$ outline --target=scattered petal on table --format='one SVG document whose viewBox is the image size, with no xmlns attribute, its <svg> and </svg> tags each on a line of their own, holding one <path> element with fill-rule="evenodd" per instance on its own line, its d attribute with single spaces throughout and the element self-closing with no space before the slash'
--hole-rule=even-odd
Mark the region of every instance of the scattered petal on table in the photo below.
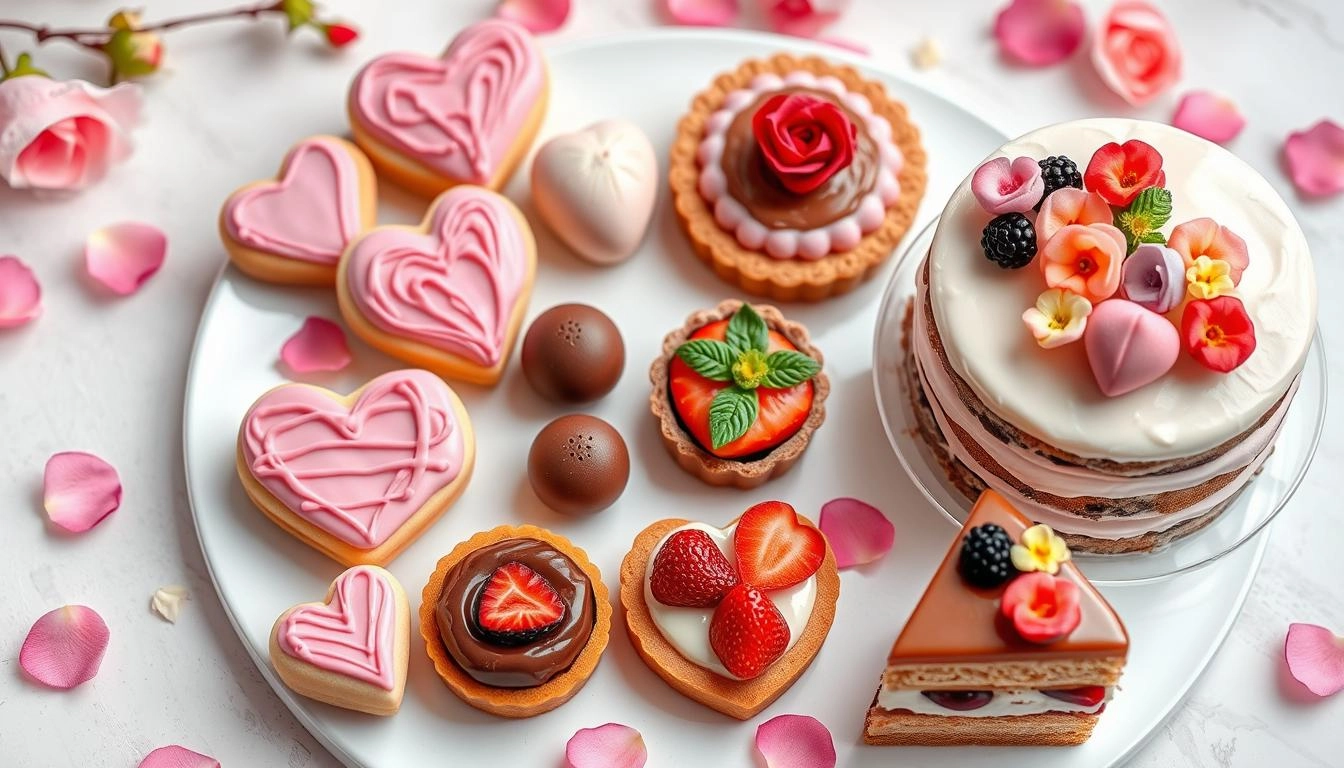
<svg viewBox="0 0 1344 768">
<path fill-rule="evenodd" d="M 842 13 L 849 6 L 849 0 L 758 0 L 770 28 L 777 32 L 789 35 L 812 38 L 818 37 L 822 29 L 837 21 Z"/>
<path fill-rule="evenodd" d="M 1330 696 L 1344 689 L 1344 637 L 1337 636 L 1324 627 L 1302 623 L 1294 623 L 1289 626 L 1285 643 L 1285 657 L 1290 673 L 1311 692 L 1321 697 Z"/>
<path fill-rule="evenodd" d="M 1320 197 L 1334 195 L 1344 190 L 1344 129 L 1330 119 L 1324 119 L 1306 130 L 1291 133 L 1284 144 L 1284 155 L 1290 177 L 1300 193 L 1304 195 Z"/>
<path fill-rule="evenodd" d="M 293 371 L 299 373 L 339 371 L 350 363 L 351 355 L 343 329 L 337 324 L 325 318 L 310 316 L 304 322 L 301 328 L 283 344 L 280 354 L 282 362 Z"/>
<path fill-rule="evenodd" d="M 1208 91 L 1193 91 L 1183 96 L 1171 121 L 1173 126 L 1216 143 L 1222 144 L 1232 140 L 1242 131 L 1246 122 L 1235 103 L 1224 97 Z"/>
<path fill-rule="evenodd" d="M 768 768 L 834 768 L 837 758 L 831 733 L 825 726 L 813 717 L 801 715 L 780 715 L 760 725 L 756 734 L 756 749 L 764 758 Z"/>
<path fill-rule="evenodd" d="M 545 33 L 553 31 L 562 26 L 571 12 L 571 0 L 501 0 L 496 10 L 496 16 L 519 23 L 533 33 Z"/>
<path fill-rule="evenodd" d="M 175 623 L 181 611 L 182 605 L 188 598 L 188 591 L 186 587 L 177 585 L 169 585 L 157 589 L 151 599 L 151 610 L 170 623 Z"/>
<path fill-rule="evenodd" d="M 1078 3 L 1065 0 L 1014 0 L 995 17 L 994 34 L 1003 52 L 1015 61 L 1032 66 L 1047 66 L 1065 59 L 1079 47 L 1085 34 L 1084 11 Z"/>
<path fill-rule="evenodd" d="M 122 496 L 122 486 L 116 469 L 99 457 L 85 452 L 72 451 L 53 454 L 46 463 L 43 482 L 44 491 L 43 500 L 44 508 L 51 522 L 66 530 L 77 533 L 87 531 L 119 508 Z"/>
<path fill-rule="evenodd" d="M 37 318 L 41 313 L 41 289 L 31 269 L 22 261 L 14 256 L 0 256 L 0 329 L 15 328 L 23 325 Z"/>
<path fill-rule="evenodd" d="M 822 507 L 819 520 L 819 527 L 828 540 L 835 555 L 838 567 L 843 568 L 872 562 L 884 556 L 893 546 L 895 533 L 894 526 L 878 509 L 862 501 L 851 498 L 839 498 L 828 502 Z"/>
<path fill-rule="evenodd" d="M 926 70 L 931 69 L 939 65 L 943 59 L 943 53 L 940 43 L 933 37 L 923 37 L 910 54 L 912 65 L 918 70 Z"/>
<path fill-rule="evenodd" d="M 156 749 L 144 758 L 138 768 L 221 768 L 221 764 L 215 759 L 177 745 L 171 745 Z"/>
<path fill-rule="evenodd" d="M 82 605 L 68 605 L 45 614 L 33 625 L 23 643 L 19 657 L 20 665 L 28 675 L 42 684 L 59 689 L 70 689 L 90 680 L 97 674 L 108 644 L 110 631 L 102 618 L 92 609 Z"/>
<path fill-rule="evenodd" d="M 117 294 L 128 295 L 138 290 L 140 286 L 160 269 L 166 256 L 167 242 L 166 235 L 158 228 L 148 224 L 128 221 L 115 224 L 96 230 L 88 236 L 85 251 L 87 269 L 91 276 Z"/>
<path fill-rule="evenodd" d="M 615 723 L 609 723 L 598 727 L 582 729 L 576 732 L 566 745 L 566 768 L 642 768 L 647 762 L 647 750 L 640 733 L 631 727 Z"/>
<path fill-rule="evenodd" d="M 667 14 L 677 24 L 697 26 L 727 26 L 735 21 L 739 12 L 738 0 L 665 0 Z"/>
</svg>

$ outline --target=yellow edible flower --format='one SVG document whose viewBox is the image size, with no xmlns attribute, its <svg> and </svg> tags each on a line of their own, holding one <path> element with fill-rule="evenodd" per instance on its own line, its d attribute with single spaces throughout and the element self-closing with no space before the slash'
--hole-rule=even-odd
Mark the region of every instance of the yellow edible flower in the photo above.
<svg viewBox="0 0 1344 768">
<path fill-rule="evenodd" d="M 1195 259 L 1186 272 L 1188 294 L 1195 299 L 1211 299 L 1232 293 L 1235 287 L 1228 262 L 1202 255 Z"/>
<path fill-rule="evenodd" d="M 1093 308 L 1091 302 L 1074 292 L 1060 288 L 1051 288 L 1040 294 L 1035 307 L 1027 309 L 1021 317 L 1041 348 L 1050 349 L 1075 341 L 1083 335 L 1087 319 Z"/>
<path fill-rule="evenodd" d="M 1061 564 L 1071 559 L 1071 553 L 1063 539 L 1047 525 L 1039 524 L 1029 528 L 1022 534 L 1021 542 L 1011 547 L 1011 559 L 1016 569 L 1021 572 L 1041 571 L 1052 575 L 1058 572 Z"/>
</svg>

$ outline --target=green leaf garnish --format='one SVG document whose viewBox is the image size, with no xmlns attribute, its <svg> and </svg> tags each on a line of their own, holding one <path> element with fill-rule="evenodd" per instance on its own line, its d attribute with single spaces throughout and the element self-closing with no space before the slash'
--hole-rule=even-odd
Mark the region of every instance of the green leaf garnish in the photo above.
<svg viewBox="0 0 1344 768">
<path fill-rule="evenodd" d="M 730 319 L 726 332 L 726 342 L 739 354 L 754 349 L 762 353 L 767 352 L 769 340 L 769 331 L 765 322 L 748 304 L 743 303 Z"/>
<path fill-rule="evenodd" d="M 1172 196 L 1170 191 L 1159 187 L 1148 187 L 1137 195 L 1127 209 L 1119 213 L 1116 218 L 1116 225 L 1125 235 L 1128 252 L 1132 253 L 1140 243 L 1165 243 L 1166 239 L 1159 230 L 1168 223 L 1172 214 Z"/>
<path fill-rule="evenodd" d="M 709 409 L 709 425 L 712 448 L 716 450 L 742 437 L 756 420 L 759 408 L 759 403 L 756 390 L 745 390 L 735 386 L 729 386 L 718 393 L 711 402 Z"/>
<path fill-rule="evenodd" d="M 815 376 L 821 369 L 821 365 L 815 360 L 799 352 L 790 350 L 779 350 L 769 355 L 766 359 L 767 371 L 760 381 L 760 385 L 769 388 L 781 389 L 794 386 Z"/>
<path fill-rule="evenodd" d="M 733 379 L 732 369 L 738 355 L 726 342 L 709 339 L 695 339 L 682 344 L 676 351 L 676 355 L 701 376 L 714 381 L 729 381 Z"/>
</svg>

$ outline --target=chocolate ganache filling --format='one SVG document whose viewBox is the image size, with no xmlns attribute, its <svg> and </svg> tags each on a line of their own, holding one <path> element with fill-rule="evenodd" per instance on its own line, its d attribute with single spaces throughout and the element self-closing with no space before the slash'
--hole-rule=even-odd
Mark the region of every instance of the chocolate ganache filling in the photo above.
<svg viewBox="0 0 1344 768">
<path fill-rule="evenodd" d="M 589 579 L 570 558 L 549 544 L 535 539 L 508 539 L 480 549 L 467 555 L 447 573 L 434 615 L 445 650 L 466 673 L 482 684 L 503 688 L 526 688 L 540 685 L 568 669 L 586 645 L 595 623 L 595 604 Z M 548 582 L 566 605 L 565 614 L 559 625 L 547 631 L 534 642 L 521 645 L 504 645 L 491 641 L 478 625 L 476 614 L 481 595 L 495 570 L 509 562 L 522 563 Z"/>
<path fill-rule="evenodd" d="M 725 135 L 721 165 L 727 181 L 727 193 L 747 209 L 755 220 L 772 229 L 815 229 L 829 224 L 856 211 L 864 198 L 876 186 L 881 160 L 879 147 L 868 134 L 866 121 L 847 108 L 828 92 L 803 88 L 788 88 L 763 94 L 735 116 Z M 779 93 L 802 93 L 829 101 L 837 106 L 857 129 L 852 162 L 810 193 L 801 196 L 790 192 L 771 176 L 753 132 L 752 118 L 765 102 Z"/>
</svg>

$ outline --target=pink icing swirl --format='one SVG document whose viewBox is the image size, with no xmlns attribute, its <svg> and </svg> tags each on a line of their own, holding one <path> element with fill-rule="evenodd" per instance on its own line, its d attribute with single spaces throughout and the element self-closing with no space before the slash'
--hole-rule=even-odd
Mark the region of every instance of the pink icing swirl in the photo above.
<svg viewBox="0 0 1344 768">
<path fill-rule="evenodd" d="M 534 40 L 524 28 L 512 22 L 494 19 L 477 23 L 462 31 L 438 60 L 410 53 L 389 53 L 375 59 L 362 70 L 351 87 L 350 106 L 353 118 L 382 142 L 449 178 L 487 185 L 522 132 L 545 85 L 544 65 Z"/>
<path fill-rule="evenodd" d="M 451 392 L 435 375 L 419 370 L 401 370 L 382 375 L 368 384 L 351 408 L 314 387 L 295 384 L 283 385 L 263 395 L 245 415 L 242 431 L 243 456 L 253 476 L 292 512 L 350 546 L 369 549 L 379 546 L 427 503 L 431 496 L 454 481 L 462 470 L 465 449 L 462 431 L 456 421 Z"/>
<path fill-rule="evenodd" d="M 280 624 L 277 640 L 283 653 L 320 669 L 391 691 L 395 684 L 396 593 L 393 587 L 381 570 L 366 566 L 357 566 L 342 573 L 334 582 L 330 598 L 325 604 L 300 606 L 291 611 Z"/>
</svg>

